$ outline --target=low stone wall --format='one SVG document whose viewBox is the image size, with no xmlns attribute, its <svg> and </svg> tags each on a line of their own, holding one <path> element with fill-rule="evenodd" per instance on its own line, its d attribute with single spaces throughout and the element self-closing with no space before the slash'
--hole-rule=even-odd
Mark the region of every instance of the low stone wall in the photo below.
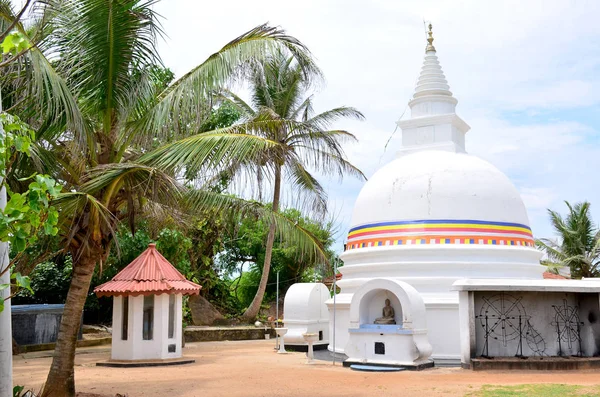
<svg viewBox="0 0 600 397">
<path fill-rule="evenodd" d="M 275 331 L 271 329 L 258 328 L 253 326 L 235 327 L 210 327 L 190 326 L 185 328 L 184 333 L 186 343 L 187 342 L 221 341 L 234 340 L 250 340 L 265 339 L 265 334 L 269 334 L 270 338 L 275 338 Z"/>
<path fill-rule="evenodd" d="M 12 332 L 12 336 L 18 345 L 39 345 L 48 344 L 56 342 L 57 337 L 64 307 L 64 304 L 35 304 L 31 305 L 13 305 L 11 309 Z M 82 340 L 82 331 L 81 327 L 77 338 Z"/>
<path fill-rule="evenodd" d="M 18 345 L 16 352 L 13 346 L 13 354 L 19 354 L 31 352 L 35 352 L 49 350 L 54 350 L 55 346 L 55 343 L 43 343 L 45 344 Z M 111 345 L 112 337 L 104 337 L 102 338 L 86 339 L 77 341 L 77 347 L 88 347 L 104 345 Z"/>
<path fill-rule="evenodd" d="M 546 371 L 550 370 L 554 371 L 573 370 L 583 370 L 600 368 L 600 358 L 596 357 L 530 357 L 522 358 L 496 357 L 491 359 L 481 358 L 474 358 L 471 362 L 471 369 L 476 371 L 481 370 L 542 370 Z"/>
</svg>

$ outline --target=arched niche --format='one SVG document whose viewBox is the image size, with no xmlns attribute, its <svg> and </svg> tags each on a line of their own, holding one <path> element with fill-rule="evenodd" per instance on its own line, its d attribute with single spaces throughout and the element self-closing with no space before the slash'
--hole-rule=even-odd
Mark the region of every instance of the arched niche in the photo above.
<svg viewBox="0 0 600 397">
<path fill-rule="evenodd" d="M 410 285 L 402 281 L 392 278 L 377 278 L 369 281 L 361 286 L 355 293 L 352 298 L 350 305 L 349 319 L 351 328 L 359 328 L 361 324 L 372 324 L 376 317 L 382 317 L 382 309 L 386 298 L 390 299 L 392 305 L 395 311 L 396 323 L 406 329 L 426 329 L 426 312 L 423 300 L 417 291 Z"/>
<path fill-rule="evenodd" d="M 386 299 L 389 299 L 391 306 L 394 310 L 396 325 L 402 325 L 402 306 L 400 300 L 392 291 L 385 289 L 373 289 L 365 294 L 359 304 L 359 325 L 368 324 L 374 324 L 375 320 L 383 316 L 383 307 L 384 309 Z"/>
</svg>

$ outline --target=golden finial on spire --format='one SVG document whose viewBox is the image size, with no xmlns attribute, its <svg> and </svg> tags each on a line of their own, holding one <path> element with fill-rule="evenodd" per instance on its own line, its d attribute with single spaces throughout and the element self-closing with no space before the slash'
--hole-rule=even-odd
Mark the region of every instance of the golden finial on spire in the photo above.
<svg viewBox="0 0 600 397">
<path fill-rule="evenodd" d="M 433 45 L 434 37 L 433 39 L 432 29 L 432 25 L 431 22 L 428 26 L 429 29 L 428 34 L 429 37 L 427 39 L 428 44 L 426 48 L 426 52 L 431 51 L 436 51 L 434 46 Z"/>
</svg>

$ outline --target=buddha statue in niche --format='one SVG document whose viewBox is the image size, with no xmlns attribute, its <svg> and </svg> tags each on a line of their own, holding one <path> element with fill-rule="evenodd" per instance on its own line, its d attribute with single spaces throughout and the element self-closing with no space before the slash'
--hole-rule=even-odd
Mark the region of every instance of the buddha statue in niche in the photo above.
<svg viewBox="0 0 600 397">
<path fill-rule="evenodd" d="M 374 323 L 377 324 L 396 324 L 395 317 L 395 312 L 393 308 L 389 299 L 385 299 L 385 305 L 382 312 L 383 316 L 375 319 Z"/>
</svg>

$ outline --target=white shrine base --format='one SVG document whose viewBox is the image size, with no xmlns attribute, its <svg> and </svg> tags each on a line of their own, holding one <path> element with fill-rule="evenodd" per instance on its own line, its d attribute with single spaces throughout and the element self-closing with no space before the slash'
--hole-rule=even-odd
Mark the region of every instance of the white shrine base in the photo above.
<svg viewBox="0 0 600 397">
<path fill-rule="evenodd" d="M 432 351 L 432 347 L 428 340 L 427 329 L 426 310 L 423 300 L 417 290 L 405 282 L 392 278 L 377 278 L 369 281 L 360 287 L 353 295 L 349 307 L 349 316 L 348 341 L 345 346 L 345 353 L 348 357 L 343 365 L 362 364 L 393 366 L 399 366 L 409 369 L 421 369 L 433 366 L 433 362 L 429 358 Z M 382 315 L 394 320 L 395 324 L 375 324 Z M 393 314 L 384 314 L 382 307 L 392 304 Z"/>
<path fill-rule="evenodd" d="M 418 291 L 425 303 L 428 337 L 433 349 L 432 358 L 437 365 L 460 365 L 461 357 L 459 315 L 459 294 L 452 290 L 453 283 L 460 279 L 472 278 L 541 280 L 544 267 L 539 265 L 540 253 L 531 247 L 479 246 L 474 245 L 458 246 L 438 246 L 417 245 L 409 247 L 378 247 L 357 249 L 344 252 L 341 256 L 345 264 L 339 269 L 343 276 L 338 285 L 342 292 L 336 296 L 335 353 L 343 353 L 348 339 L 349 320 L 348 315 L 349 306 L 354 293 L 364 284 L 375 278 L 394 278 L 408 283 Z M 333 332 L 333 298 L 326 302 L 329 312 L 330 336 Z M 329 350 L 334 351 L 330 343 Z"/>
<path fill-rule="evenodd" d="M 425 305 L 429 341 L 433 348 L 433 353 L 431 357 L 437 366 L 461 366 L 461 361 L 458 294 L 454 292 L 435 297 L 422 295 Z M 329 344 L 328 350 L 337 353 L 346 354 L 345 349 L 349 335 L 348 329 L 350 325 L 349 318 L 349 312 L 350 302 L 353 294 L 337 294 L 336 299 L 335 342 L 337 348 L 333 349 L 333 343 Z M 333 332 L 333 298 L 326 302 L 330 312 L 330 336 Z"/>
</svg>

